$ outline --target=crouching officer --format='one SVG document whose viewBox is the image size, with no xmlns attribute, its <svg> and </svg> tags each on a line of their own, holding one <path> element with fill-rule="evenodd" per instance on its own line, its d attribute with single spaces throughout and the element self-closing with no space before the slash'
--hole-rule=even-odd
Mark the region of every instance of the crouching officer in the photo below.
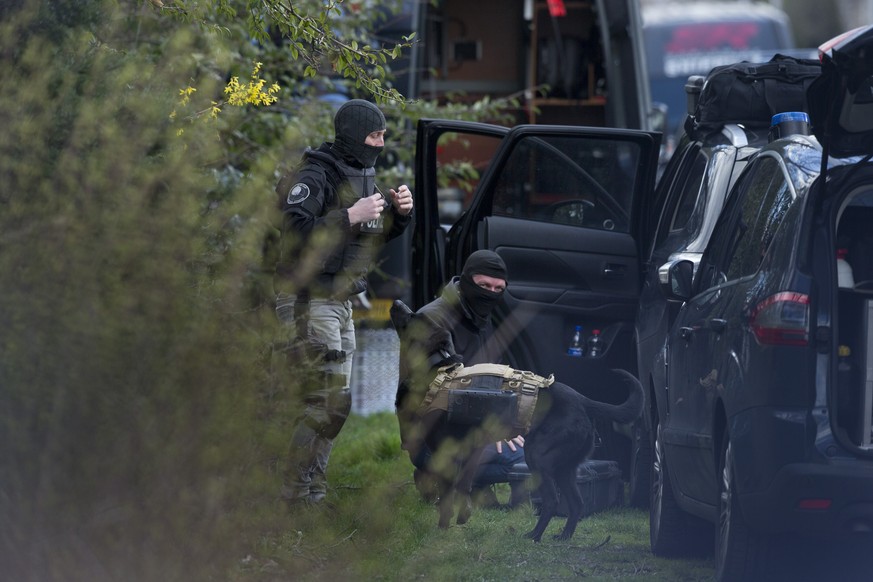
<svg viewBox="0 0 873 582">
<path fill-rule="evenodd" d="M 403 232 L 410 221 L 413 207 L 412 195 L 406 184 L 390 191 L 387 197 L 376 187 L 374 163 L 384 147 L 386 120 L 381 110 L 370 102 L 356 99 L 344 103 L 334 116 L 335 140 L 306 151 L 299 166 L 281 179 L 276 188 L 282 220 L 275 280 L 277 316 L 289 331 L 289 345 L 304 349 L 289 349 L 287 362 L 291 369 L 301 370 L 301 353 L 305 354 L 306 365 L 320 373 L 309 376 L 303 391 L 302 410 L 292 435 L 281 495 L 290 504 L 299 502 L 316 503 L 323 501 L 327 488 L 325 475 L 334 438 L 339 434 L 351 408 L 350 381 L 354 351 L 356 346 L 351 297 L 367 290 L 366 278 L 380 245 Z"/>
</svg>

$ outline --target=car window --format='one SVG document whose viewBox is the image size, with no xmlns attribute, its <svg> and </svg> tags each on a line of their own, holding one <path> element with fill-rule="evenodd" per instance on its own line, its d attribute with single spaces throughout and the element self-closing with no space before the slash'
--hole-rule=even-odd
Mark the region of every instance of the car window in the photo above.
<svg viewBox="0 0 873 582">
<path fill-rule="evenodd" d="M 775 158 L 762 158 L 755 179 L 748 181 L 748 188 L 741 192 L 742 198 L 741 226 L 737 230 L 740 235 L 734 241 L 736 249 L 731 257 L 727 270 L 727 279 L 731 280 L 740 278 L 753 274 L 758 268 L 777 228 L 792 200 L 791 193 L 780 166 Z"/>
<path fill-rule="evenodd" d="M 526 136 L 518 143 L 497 177 L 492 204 L 492 215 L 548 222 L 618 232 L 629 232 L 632 196 L 641 166 L 639 146 L 628 141 L 597 139 L 574 136 Z"/>
<path fill-rule="evenodd" d="M 716 226 L 704 259 L 701 264 L 701 279 L 698 283 L 698 289 L 703 290 L 714 285 L 748 276 L 757 271 L 775 235 L 794 199 L 785 174 L 775 158 L 767 156 L 758 159 L 740 178 Z"/>
<path fill-rule="evenodd" d="M 775 50 L 790 48 L 788 41 L 790 33 L 785 22 L 758 17 L 738 17 L 724 18 L 715 13 L 709 19 L 697 21 L 692 18 L 644 24 L 644 38 L 652 101 L 667 105 L 667 130 L 670 134 L 678 131 L 686 111 L 684 84 L 689 75 L 705 75 L 715 66 L 747 60 L 751 62 L 762 62 L 770 59 Z M 657 6 L 652 6 L 651 11 L 657 11 Z"/>
<path fill-rule="evenodd" d="M 745 56 L 754 49 L 780 49 L 788 33 L 778 30 L 783 24 L 778 21 L 757 18 L 745 20 L 739 19 L 728 19 L 720 20 L 714 15 L 712 21 L 686 22 L 677 22 L 644 26 L 644 35 L 652 76 L 660 78 L 669 77 L 686 77 L 691 74 L 699 74 L 725 62 L 733 53 Z"/>
<path fill-rule="evenodd" d="M 656 246 L 660 248 L 669 241 L 673 247 L 677 247 L 679 243 L 685 239 L 685 231 L 697 203 L 700 193 L 707 162 L 707 157 L 699 148 L 684 175 L 677 181 L 675 194 L 671 198 L 665 210 L 664 225 L 659 231 Z"/>
<path fill-rule="evenodd" d="M 492 136 L 446 132 L 438 138 L 436 152 L 437 156 L 438 210 L 440 223 L 446 225 L 454 223 L 469 206 L 483 171 L 488 165 L 501 142 L 500 138 Z"/>
<path fill-rule="evenodd" d="M 665 216 L 671 213 L 678 188 L 677 183 L 683 180 L 685 175 L 684 171 L 690 160 L 694 158 L 700 147 L 699 142 L 691 141 L 685 136 L 679 143 L 676 150 L 667 162 L 663 172 L 658 180 L 653 197 L 644 201 L 642 212 L 645 227 L 642 233 L 644 246 L 644 256 L 651 258 L 653 252 L 657 247 L 657 242 L 666 236 L 665 231 L 668 227 Z"/>
</svg>

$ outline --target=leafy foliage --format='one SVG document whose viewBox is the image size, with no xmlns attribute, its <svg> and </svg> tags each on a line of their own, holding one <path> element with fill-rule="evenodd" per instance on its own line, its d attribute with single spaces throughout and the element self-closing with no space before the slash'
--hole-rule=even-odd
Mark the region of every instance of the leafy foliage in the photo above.
<svg viewBox="0 0 873 582">
<path fill-rule="evenodd" d="M 264 351 L 263 327 L 256 332 L 239 304 L 240 277 L 249 254 L 244 232 L 234 230 L 239 215 L 254 223 L 262 213 L 260 197 L 220 196 L 221 188 L 204 168 L 222 153 L 213 125 L 193 126 L 180 137 L 169 117 L 186 69 L 169 55 L 188 53 L 193 44 L 184 30 L 166 36 L 167 55 L 158 63 L 147 53 L 119 50 L 100 39 L 119 38 L 134 21 L 119 19 L 120 28 L 73 29 L 61 37 L 44 34 L 40 11 L 26 8 L 3 23 L 0 68 L 5 82 L 0 97 L 5 132 L 0 137 L 0 268 L 4 274 L 0 292 L 0 476 L 0 519 L 5 525 L 0 536 L 0 559 L 8 576 L 17 579 L 132 579 L 201 578 L 206 564 L 219 563 L 235 542 L 234 507 L 258 481 L 257 451 L 263 430 L 251 423 L 267 385 L 257 356 Z M 244 178 L 238 188 L 267 191 L 263 180 Z M 20 31 L 29 30 L 23 45 Z"/>
<path fill-rule="evenodd" d="M 303 147 L 330 138 L 332 105 L 314 97 L 350 79 L 345 95 L 391 97 L 389 62 L 398 49 L 369 49 L 365 11 L 336 19 L 338 4 L 315 2 L 114 2 L 110 0 L 20 0 L 3 4 L 0 25 L 0 184 L 0 451 L 0 562 L 11 579 L 117 580 L 204 579 L 225 571 L 259 535 L 261 512 L 272 510 L 278 484 L 275 468 L 284 450 L 303 381 L 272 350 L 281 333 L 271 308 L 269 281 L 260 270 L 262 239 L 274 222 L 273 188 L 280 171 L 298 158 Z M 412 124 L 418 116 L 442 115 L 436 103 L 405 103 L 400 98 L 383 101 L 394 139 L 382 172 L 392 180 L 411 181 Z M 225 90 L 232 79 L 247 90 L 240 107 L 224 103 Z M 496 103 L 479 110 L 445 109 L 446 116 L 500 116 Z M 253 105 L 251 88 L 278 101 Z M 395 443 L 386 440 L 378 447 L 384 457 Z"/>
</svg>

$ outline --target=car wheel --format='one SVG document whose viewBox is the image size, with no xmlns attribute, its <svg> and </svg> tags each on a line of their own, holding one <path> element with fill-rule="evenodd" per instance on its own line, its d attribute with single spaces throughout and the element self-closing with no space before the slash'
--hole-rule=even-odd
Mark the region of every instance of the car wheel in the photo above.
<svg viewBox="0 0 873 582">
<path fill-rule="evenodd" d="M 711 535 L 712 527 L 701 520 L 684 512 L 677 504 L 670 480 L 668 466 L 664 451 L 661 426 L 658 422 L 655 428 L 655 441 L 652 449 L 650 514 L 650 545 L 654 554 L 665 557 L 691 556 L 702 555 L 707 551 L 705 540 Z"/>
<path fill-rule="evenodd" d="M 629 505 L 644 509 L 649 506 L 651 491 L 652 446 L 650 434 L 643 420 L 639 419 L 633 425 L 631 458 L 630 463 L 629 490 Z"/>
<path fill-rule="evenodd" d="M 755 580 L 771 580 L 777 578 L 782 571 L 775 541 L 773 536 L 758 533 L 749 528 L 744 519 L 737 494 L 733 449 L 728 432 L 725 430 L 719 466 L 719 520 L 716 528 L 715 545 L 716 579 L 721 582 Z"/>
</svg>

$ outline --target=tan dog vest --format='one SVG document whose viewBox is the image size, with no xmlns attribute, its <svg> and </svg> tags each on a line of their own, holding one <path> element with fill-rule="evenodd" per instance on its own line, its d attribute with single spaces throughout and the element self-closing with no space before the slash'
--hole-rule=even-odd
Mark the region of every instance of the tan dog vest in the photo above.
<svg viewBox="0 0 873 582">
<path fill-rule="evenodd" d="M 492 364 L 481 364 L 465 367 L 461 363 L 440 368 L 436 377 L 430 385 L 427 393 L 419 409 L 420 414 L 433 409 L 449 411 L 452 394 L 457 394 L 461 391 L 468 391 L 486 397 L 490 392 L 496 395 L 507 394 L 515 394 L 516 407 L 514 427 L 518 434 L 526 434 L 530 427 L 540 389 L 548 388 L 554 381 L 553 374 L 546 378 L 529 371 L 517 370 L 506 365 Z M 488 384 L 488 388 L 482 388 L 483 384 Z"/>
</svg>

